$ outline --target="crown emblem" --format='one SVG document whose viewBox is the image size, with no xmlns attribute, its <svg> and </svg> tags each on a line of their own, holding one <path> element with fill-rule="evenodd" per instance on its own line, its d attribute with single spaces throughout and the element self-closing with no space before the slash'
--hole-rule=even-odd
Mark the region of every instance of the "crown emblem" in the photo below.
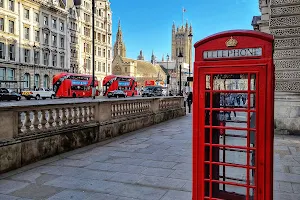
<svg viewBox="0 0 300 200">
<path fill-rule="evenodd" d="M 232 37 L 226 41 L 226 46 L 229 47 L 235 47 L 238 43 L 238 41 Z"/>
</svg>

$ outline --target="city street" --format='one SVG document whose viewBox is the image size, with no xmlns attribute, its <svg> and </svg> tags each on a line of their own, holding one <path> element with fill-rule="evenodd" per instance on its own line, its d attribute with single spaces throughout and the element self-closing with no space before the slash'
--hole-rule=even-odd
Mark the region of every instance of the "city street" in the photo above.
<svg viewBox="0 0 300 200">
<path fill-rule="evenodd" d="M 0 175 L 0 200 L 38 200 L 42 199 L 55 200 L 130 200 L 191 200 L 192 166 L 192 136 L 191 132 L 192 128 L 191 113 L 187 116 L 143 129 L 103 142 L 85 147 L 44 160 L 4 174 Z M 300 177 L 300 138 L 295 136 L 281 136 L 275 136 L 274 157 L 274 200 L 300 200 Z M 244 162 L 243 158 L 230 154 L 236 162 Z M 239 171 L 229 170 L 227 175 L 239 174 Z M 236 143 L 233 138 L 226 138 L 227 142 Z M 233 188 L 226 188 L 229 192 Z"/>
</svg>

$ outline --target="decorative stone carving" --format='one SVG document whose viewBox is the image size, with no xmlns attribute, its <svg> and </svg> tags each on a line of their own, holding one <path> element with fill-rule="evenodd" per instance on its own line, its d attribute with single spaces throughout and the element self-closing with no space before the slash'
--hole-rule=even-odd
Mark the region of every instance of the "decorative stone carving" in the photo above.
<svg viewBox="0 0 300 200">
<path fill-rule="evenodd" d="M 296 49 L 294 50 L 276 50 L 274 53 L 274 59 L 280 59 L 295 58 L 299 58 L 300 56 L 300 49 Z"/>
<path fill-rule="evenodd" d="M 291 60 L 274 60 L 274 63 L 276 70 L 279 69 L 300 69 L 300 59 L 294 60 L 295 59 Z"/>
<path fill-rule="evenodd" d="M 287 7 L 280 7 L 272 8 L 271 11 L 271 15 L 279 15 L 281 16 L 285 15 L 298 14 L 300 13 L 300 6 L 289 6 Z"/>
<path fill-rule="evenodd" d="M 291 71 L 293 72 L 276 72 L 275 74 L 275 78 L 278 79 L 299 79 L 300 75 L 300 71 L 295 71 L 297 72 Z"/>
<path fill-rule="evenodd" d="M 300 3 L 300 0 L 271 0 L 271 7 L 275 5 L 275 6 L 278 5 L 276 6 L 282 5 L 295 4 Z"/>
<path fill-rule="evenodd" d="M 279 27 L 300 26 L 300 16 L 288 16 L 290 17 L 285 17 L 271 18 L 270 21 L 270 27 Z"/>
<path fill-rule="evenodd" d="M 276 91 L 291 92 L 299 92 L 300 90 L 300 82 L 298 81 L 293 81 L 283 82 L 279 82 L 277 81 L 275 85 L 275 89 Z"/>
<path fill-rule="evenodd" d="M 271 34 L 275 36 L 276 37 L 287 37 L 291 36 L 300 35 L 300 28 L 288 28 L 284 29 L 273 29 L 271 30 Z"/>
<path fill-rule="evenodd" d="M 291 38 L 279 39 L 275 39 L 274 44 L 274 45 L 276 49 L 287 48 L 292 48 L 294 47 L 299 48 L 300 46 L 300 37 L 296 37 L 298 38 Z"/>
</svg>

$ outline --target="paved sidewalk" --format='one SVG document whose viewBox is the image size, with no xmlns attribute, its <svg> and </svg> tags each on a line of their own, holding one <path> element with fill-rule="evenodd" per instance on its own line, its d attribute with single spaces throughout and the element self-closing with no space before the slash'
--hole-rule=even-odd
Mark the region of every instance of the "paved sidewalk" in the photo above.
<svg viewBox="0 0 300 200">
<path fill-rule="evenodd" d="M 187 116 L 150 127 L 104 142 L 79 149 L 48 159 L 39 162 L 5 174 L 0 175 L 0 200 L 26 200 L 31 199 L 38 200 L 42 199 L 57 200 L 127 200 L 131 199 L 148 200 L 191 200 L 191 162 L 191 114 Z M 300 137 L 284 136 L 277 136 L 275 144 L 275 200 L 300 200 Z"/>
</svg>

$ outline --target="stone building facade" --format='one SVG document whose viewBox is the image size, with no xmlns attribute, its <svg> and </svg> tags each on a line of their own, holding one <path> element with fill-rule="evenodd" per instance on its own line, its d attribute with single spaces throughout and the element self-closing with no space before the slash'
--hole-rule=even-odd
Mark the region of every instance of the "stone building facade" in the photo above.
<svg viewBox="0 0 300 200">
<path fill-rule="evenodd" d="M 273 54 L 275 69 L 275 77 L 276 81 L 275 92 L 275 116 L 276 128 L 286 130 L 290 132 L 298 132 L 300 129 L 300 57 L 300 0 L 260 0 L 259 3 L 261 14 L 261 19 L 252 25 L 256 26 L 261 31 L 273 34 L 275 39 L 274 46 L 274 56 Z"/>
<path fill-rule="evenodd" d="M 110 2 L 107 0 L 98 0 L 95 4 L 96 7 L 95 12 L 95 64 L 95 74 L 100 84 L 99 83 L 100 88 L 104 77 L 111 74 L 112 67 L 112 37 L 111 39 L 112 31 L 112 13 L 110 7 Z M 79 64 L 78 73 L 85 74 L 92 74 L 92 39 L 92 0 L 74 0 L 79 21 L 80 32 L 79 41 Z"/>
<path fill-rule="evenodd" d="M 69 70 L 69 54 L 67 50 L 67 18 L 68 14 L 65 3 L 60 0 L 47 0 L 43 1 L 27 0 L 20 1 L 10 0 L 0 0 L 0 73 L 1 87 L 8 87 L 19 91 L 25 89 L 32 89 L 35 87 L 47 87 L 51 88 L 53 75 L 59 72 Z"/>
</svg>

